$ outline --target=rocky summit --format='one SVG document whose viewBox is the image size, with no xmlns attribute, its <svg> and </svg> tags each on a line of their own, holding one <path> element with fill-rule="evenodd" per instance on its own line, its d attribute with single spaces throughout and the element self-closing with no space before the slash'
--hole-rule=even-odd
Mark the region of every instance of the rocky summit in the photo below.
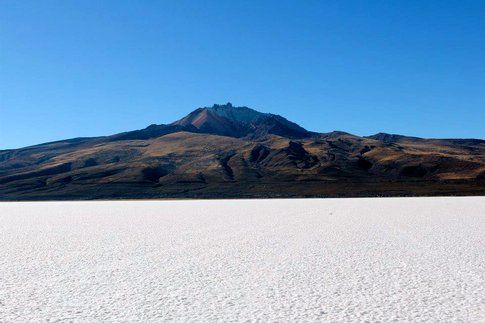
<svg viewBox="0 0 485 323">
<path fill-rule="evenodd" d="M 259 112 L 247 107 L 236 107 L 228 103 L 199 108 L 181 119 L 169 124 L 153 124 L 144 129 L 101 137 L 67 139 L 24 148 L 0 151 L 0 200 L 108 199 L 139 198 L 238 198 L 307 197 L 394 196 L 448 195 L 485 195 L 485 141 L 478 139 L 427 139 L 383 133 L 362 137 L 339 131 L 323 133 L 311 132 L 279 115 Z"/>
</svg>

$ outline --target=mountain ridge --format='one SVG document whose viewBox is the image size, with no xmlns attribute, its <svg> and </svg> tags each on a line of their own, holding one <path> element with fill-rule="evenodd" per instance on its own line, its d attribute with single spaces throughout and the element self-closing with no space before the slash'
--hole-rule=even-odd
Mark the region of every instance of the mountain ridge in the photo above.
<svg viewBox="0 0 485 323">
<path fill-rule="evenodd" d="M 480 139 L 430 139 L 383 133 L 362 137 L 339 131 L 324 133 L 311 132 L 279 115 L 264 113 L 245 107 L 235 107 L 228 103 L 199 108 L 180 119 L 168 124 L 153 124 L 143 129 L 106 136 L 68 139 L 21 148 L 0 151 L 0 200 L 128 198 L 183 198 L 365 196 L 443 195 L 485 195 L 485 141 Z"/>
<path fill-rule="evenodd" d="M 16 148 L 4 149 L 0 149 L 1 152 L 23 149 L 45 145 L 64 142 L 89 140 L 94 139 L 110 138 L 110 140 L 137 140 L 137 134 L 142 134 L 139 139 L 145 139 L 152 138 L 177 131 L 200 132 L 197 127 L 192 127 L 187 123 L 182 122 L 187 119 L 192 115 L 204 110 L 232 108 L 237 109 L 246 109 L 256 113 L 260 116 L 268 116 L 276 118 L 280 118 L 293 125 L 304 134 L 311 136 L 344 135 L 349 135 L 358 136 L 344 131 L 336 130 L 324 133 L 309 131 L 295 123 L 290 121 L 283 117 L 276 114 L 259 112 L 246 106 L 236 107 L 232 105 L 233 104 L 229 102 L 225 104 L 215 104 L 211 107 L 201 107 L 194 110 L 185 116 L 173 122 L 166 124 L 152 124 L 142 129 L 132 130 L 111 135 L 88 137 L 78 137 L 58 140 L 42 143 Z M 485 143 L 485 139 L 475 138 L 427 138 L 407 135 L 380 132 L 370 135 L 362 136 L 362 138 L 381 140 L 389 142 L 395 142 L 403 139 L 414 140 L 434 140 L 463 141 L 467 142 L 472 141 L 479 143 Z"/>
</svg>

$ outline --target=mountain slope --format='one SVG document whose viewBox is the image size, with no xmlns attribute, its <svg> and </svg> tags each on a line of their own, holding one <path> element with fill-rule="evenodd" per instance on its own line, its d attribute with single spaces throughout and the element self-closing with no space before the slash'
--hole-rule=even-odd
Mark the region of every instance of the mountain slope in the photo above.
<svg viewBox="0 0 485 323">
<path fill-rule="evenodd" d="M 13 150 L 0 151 L 0 200 L 54 199 L 133 198 L 182 197 L 270 197 L 412 195 L 485 194 L 485 141 L 476 139 L 425 139 L 385 134 L 361 137 L 342 132 L 319 134 L 310 132 L 279 116 L 261 113 L 245 107 L 239 108 L 228 104 L 198 109 L 170 125 L 152 125 L 144 129 L 103 137 L 71 139 Z"/>
</svg>

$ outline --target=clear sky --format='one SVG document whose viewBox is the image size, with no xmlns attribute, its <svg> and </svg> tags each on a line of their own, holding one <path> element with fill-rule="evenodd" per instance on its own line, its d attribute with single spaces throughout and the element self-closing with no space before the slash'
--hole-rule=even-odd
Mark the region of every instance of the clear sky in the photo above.
<svg viewBox="0 0 485 323">
<path fill-rule="evenodd" d="M 0 150 L 73 137 L 105 135 L 142 128 L 153 123 L 170 123 L 198 107 L 228 102 L 282 115 L 310 130 L 323 132 L 341 130 L 361 135 L 385 132 L 427 137 L 466 137 L 485 138 L 485 1 L 479 1 L 221 1 L 148 1 L 138 0 L 54 1 L 2 0 L 0 4 Z"/>
</svg>

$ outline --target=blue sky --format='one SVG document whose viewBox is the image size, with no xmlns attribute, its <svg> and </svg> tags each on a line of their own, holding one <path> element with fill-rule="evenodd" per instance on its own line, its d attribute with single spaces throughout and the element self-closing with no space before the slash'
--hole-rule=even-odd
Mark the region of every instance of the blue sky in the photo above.
<svg viewBox="0 0 485 323">
<path fill-rule="evenodd" d="M 380 131 L 427 137 L 466 137 L 485 138 L 485 1 L 172 1 L 26 1 L 5 0 L 0 2 L 0 149 L 18 147 L 71 137 L 105 135 L 144 127 L 152 123 L 170 123 L 198 107 L 228 102 L 282 115 L 310 130 L 319 131 L 343 130 L 360 135 L 369 135 Z"/>
</svg>

